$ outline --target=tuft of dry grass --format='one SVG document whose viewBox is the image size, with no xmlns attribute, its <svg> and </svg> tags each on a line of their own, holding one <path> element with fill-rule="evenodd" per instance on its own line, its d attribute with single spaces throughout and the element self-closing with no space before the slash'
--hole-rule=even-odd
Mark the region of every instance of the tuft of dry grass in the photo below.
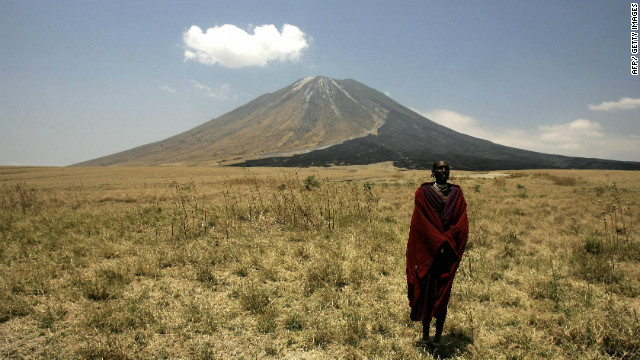
<svg viewBox="0 0 640 360">
<path fill-rule="evenodd" d="M 0 358 L 128 359 L 149 358 L 320 358 L 431 359 L 431 355 L 418 344 L 422 326 L 408 319 L 404 258 L 415 188 L 428 179 L 428 172 L 404 171 L 385 165 L 309 169 L 256 169 L 177 167 L 139 168 L 0 168 L 0 337 Z M 464 188 L 471 223 L 468 248 L 455 280 L 443 342 L 443 356 L 454 359 L 519 358 L 639 359 L 640 240 L 638 234 L 640 180 L 635 172 L 532 170 L 503 176 L 457 172 L 452 177 Z"/>
</svg>

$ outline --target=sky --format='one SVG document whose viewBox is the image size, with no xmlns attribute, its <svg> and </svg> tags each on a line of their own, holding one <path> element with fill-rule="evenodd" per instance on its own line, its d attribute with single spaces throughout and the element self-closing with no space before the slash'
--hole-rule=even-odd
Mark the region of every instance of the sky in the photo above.
<svg viewBox="0 0 640 360">
<path fill-rule="evenodd" d="M 378 0 L 268 1 L 241 0 L 178 1 L 0 0 L 0 165 L 64 166 L 100 157 L 171 137 L 229 112 L 263 94 L 276 91 L 304 77 L 321 75 L 337 79 L 353 79 L 384 93 L 405 106 L 459 132 L 518 148 L 563 155 L 640 161 L 640 76 L 631 76 L 631 1 L 573 1 L 382 1 Z"/>
</svg>

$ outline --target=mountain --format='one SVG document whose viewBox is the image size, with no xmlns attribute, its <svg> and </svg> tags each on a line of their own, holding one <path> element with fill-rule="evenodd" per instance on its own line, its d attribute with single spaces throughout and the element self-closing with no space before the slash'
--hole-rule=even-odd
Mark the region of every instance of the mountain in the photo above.
<svg viewBox="0 0 640 360">
<path fill-rule="evenodd" d="M 319 76 L 302 79 L 276 92 L 263 95 L 228 113 L 190 130 L 162 141 L 142 146 L 119 153 L 77 164 L 81 166 L 182 164 L 193 165 L 219 164 L 242 166 L 318 166 L 364 164 L 393 160 L 396 167 L 430 169 L 434 160 L 446 159 L 459 170 L 480 170 L 546 168 L 581 168 L 640 169 L 640 163 L 544 154 L 500 145 L 460 133 L 433 122 L 396 102 L 387 96 L 354 80 L 337 80 Z"/>
</svg>

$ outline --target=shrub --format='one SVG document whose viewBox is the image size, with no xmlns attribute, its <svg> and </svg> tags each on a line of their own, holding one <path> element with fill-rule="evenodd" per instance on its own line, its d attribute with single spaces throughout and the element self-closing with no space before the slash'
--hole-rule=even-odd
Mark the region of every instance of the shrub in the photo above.
<svg viewBox="0 0 640 360">
<path fill-rule="evenodd" d="M 33 309 L 23 296 L 16 296 L 5 294 L 4 296 L 0 294 L 0 323 L 8 321 L 14 318 L 19 317 L 26 316 L 32 313 Z"/>
<path fill-rule="evenodd" d="M 519 254 L 518 252 L 523 244 L 523 242 L 518 236 L 515 231 L 510 231 L 500 237 L 501 241 L 504 245 L 504 250 L 503 257 L 513 257 Z"/>
<path fill-rule="evenodd" d="M 327 286 L 339 288 L 344 287 L 348 283 L 346 274 L 341 261 L 338 260 L 335 255 L 314 262 L 308 269 L 305 280 L 305 293 L 310 294 L 321 288 Z"/>
<path fill-rule="evenodd" d="M 298 314 L 293 314 L 289 316 L 285 320 L 284 324 L 285 328 L 289 331 L 301 331 L 304 327 L 304 322 L 302 317 Z"/>
<path fill-rule="evenodd" d="M 271 297 L 272 295 L 269 290 L 259 283 L 251 282 L 248 284 L 243 286 L 240 290 L 235 292 L 235 294 L 239 299 L 241 306 L 246 310 L 253 313 L 262 314 L 266 312 L 271 301 Z"/>
<path fill-rule="evenodd" d="M 67 310 L 59 304 L 55 304 L 52 306 L 50 305 L 46 307 L 44 311 L 40 314 L 38 327 L 45 329 L 51 329 L 55 323 L 63 319 L 66 314 L 67 314 Z"/>
<path fill-rule="evenodd" d="M 592 283 L 602 283 L 611 284 L 620 282 L 624 279 L 624 275 L 619 268 L 615 266 L 609 251 L 602 251 L 598 253 L 587 252 L 587 244 L 584 248 L 576 249 L 573 256 L 574 267 L 574 274 L 583 279 Z M 589 250 L 596 251 L 597 243 L 590 240 Z"/>
<path fill-rule="evenodd" d="M 548 175 L 548 177 L 555 185 L 564 186 L 575 186 L 577 183 L 577 179 L 573 177 L 564 176 Z"/>
<path fill-rule="evenodd" d="M 88 299 L 96 301 L 101 301 L 116 298 L 122 293 L 123 287 L 129 283 L 131 279 L 125 272 L 127 270 L 121 268 L 117 270 L 109 268 L 105 268 L 97 271 L 84 280 L 81 280 L 81 287 L 83 295 Z"/>
<path fill-rule="evenodd" d="M 352 346 L 357 346 L 361 339 L 365 338 L 367 334 L 366 324 L 363 318 L 359 315 L 355 313 L 345 314 L 346 319 L 345 320 L 346 322 L 344 330 L 345 331 L 344 338 L 346 343 Z"/>
<path fill-rule="evenodd" d="M 316 179 L 314 175 L 310 175 L 303 180 L 303 184 L 306 189 L 310 191 L 314 188 L 317 188 L 321 186 L 320 182 Z"/>
<path fill-rule="evenodd" d="M 204 264 L 198 263 L 196 266 L 196 279 L 205 285 L 210 286 L 214 286 L 218 284 L 218 280 L 217 277 L 212 270 L 211 266 Z"/>
<path fill-rule="evenodd" d="M 623 359 L 640 359 L 640 326 L 640 319 L 637 312 L 624 307 L 612 307 L 607 315 L 607 325 L 604 329 L 602 345 L 604 352 L 613 357 Z"/>
<path fill-rule="evenodd" d="M 259 316 L 257 323 L 257 330 L 262 333 L 271 333 L 275 332 L 277 328 L 277 324 L 276 320 L 277 316 L 277 312 L 272 309 L 264 312 Z"/>
<path fill-rule="evenodd" d="M 593 255 L 596 255 L 601 254 L 604 248 L 604 242 L 601 237 L 596 234 L 592 234 L 585 238 L 585 248 L 586 252 Z"/>
</svg>

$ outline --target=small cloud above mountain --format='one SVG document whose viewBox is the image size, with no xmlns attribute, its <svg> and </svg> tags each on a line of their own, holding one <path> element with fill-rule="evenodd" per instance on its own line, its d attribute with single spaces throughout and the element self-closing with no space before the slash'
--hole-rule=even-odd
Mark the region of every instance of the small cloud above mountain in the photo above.
<svg viewBox="0 0 640 360">
<path fill-rule="evenodd" d="M 226 100 L 230 98 L 237 98 L 236 96 L 231 94 L 231 86 L 227 83 L 221 84 L 217 91 L 209 86 L 203 84 L 195 80 L 191 81 L 193 88 L 202 93 L 206 96 L 217 99 Z"/>
<path fill-rule="evenodd" d="M 165 84 L 159 87 L 160 89 L 170 93 L 176 94 L 177 90 Z"/>
<path fill-rule="evenodd" d="M 296 26 L 285 23 L 280 31 L 272 24 L 258 26 L 252 29 L 252 34 L 232 24 L 226 24 L 212 27 L 203 32 L 201 28 L 195 25 L 191 26 L 183 35 L 183 39 L 185 47 L 185 61 L 192 60 L 208 65 L 218 64 L 227 68 L 258 67 L 265 67 L 269 62 L 278 61 L 300 61 L 304 50 L 309 47 L 308 36 Z"/>
</svg>

